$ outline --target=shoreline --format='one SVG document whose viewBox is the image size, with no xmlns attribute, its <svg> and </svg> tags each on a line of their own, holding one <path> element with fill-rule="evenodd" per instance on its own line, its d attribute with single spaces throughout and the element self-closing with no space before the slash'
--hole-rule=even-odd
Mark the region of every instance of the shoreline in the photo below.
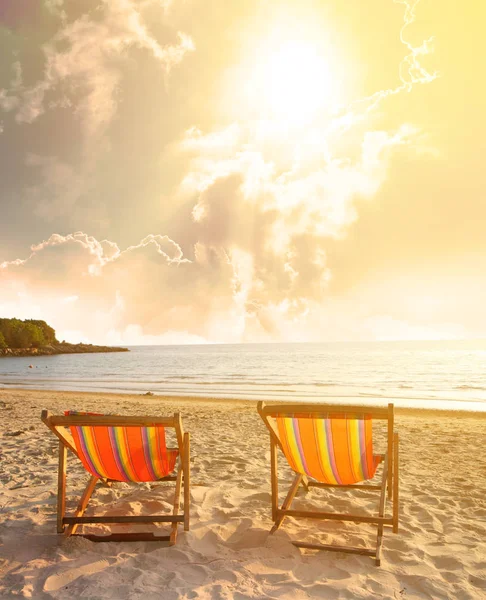
<svg viewBox="0 0 486 600">
<path fill-rule="evenodd" d="M 100 396 L 105 397 L 109 400 L 119 400 L 125 402 L 131 400 L 138 403 L 142 401 L 147 405 L 159 403 L 170 404 L 179 403 L 191 405 L 202 403 L 229 405 L 236 407 L 256 407 L 258 400 L 226 397 L 202 396 L 184 396 L 161 394 L 148 395 L 144 393 L 127 393 L 96 391 L 84 391 L 51 389 L 13 388 L 0 388 L 0 401 L 4 393 L 16 395 L 18 393 L 27 394 L 31 396 L 46 396 L 59 395 L 90 399 L 95 399 Z M 395 415 L 415 417 L 469 418 L 480 419 L 486 419 L 486 411 L 439 409 L 415 407 L 402 407 L 394 405 Z M 359 400 L 363 398 L 359 396 L 350 396 L 345 398 L 347 402 L 342 402 L 343 406 L 352 404 L 352 399 Z M 287 401 L 266 399 L 265 403 L 284 403 Z M 324 399 L 320 402 L 308 402 L 319 404 L 331 403 Z M 367 406 L 381 406 L 384 404 L 367 404 Z M 340 402 L 332 402 L 332 404 L 342 404 Z M 377 398 L 382 401 L 388 398 Z"/>
<path fill-rule="evenodd" d="M 0 350 L 0 358 L 25 358 L 43 356 L 54 356 L 68 354 L 91 354 L 108 353 L 129 352 L 130 350 L 124 347 L 103 346 L 88 344 L 71 344 L 65 343 L 63 344 L 54 344 L 37 348 L 12 348 L 8 347 Z"/>
</svg>

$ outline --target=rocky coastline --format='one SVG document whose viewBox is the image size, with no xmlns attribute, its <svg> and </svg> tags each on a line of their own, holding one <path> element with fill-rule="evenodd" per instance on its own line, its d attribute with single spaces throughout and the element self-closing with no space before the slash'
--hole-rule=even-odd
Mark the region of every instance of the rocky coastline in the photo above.
<svg viewBox="0 0 486 600">
<path fill-rule="evenodd" d="M 117 352 L 129 352 L 128 348 L 105 346 L 100 346 L 89 344 L 70 344 L 66 343 L 53 344 L 44 346 L 37 348 L 8 348 L 0 349 L 0 357 L 18 357 L 39 356 L 65 354 L 96 353 Z"/>
</svg>

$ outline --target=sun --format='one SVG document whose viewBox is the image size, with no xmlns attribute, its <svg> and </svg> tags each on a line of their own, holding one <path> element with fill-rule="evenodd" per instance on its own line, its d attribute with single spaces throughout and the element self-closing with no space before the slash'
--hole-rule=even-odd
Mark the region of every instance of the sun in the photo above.
<svg viewBox="0 0 486 600">
<path fill-rule="evenodd" d="M 267 56 L 259 57 L 248 87 L 250 100 L 263 118 L 284 122 L 290 125 L 298 125 L 310 122 L 322 112 L 329 111 L 336 103 L 338 90 L 337 82 L 331 70 L 329 62 L 319 47 L 309 42 L 293 40 L 284 42 L 267 52 Z"/>
</svg>

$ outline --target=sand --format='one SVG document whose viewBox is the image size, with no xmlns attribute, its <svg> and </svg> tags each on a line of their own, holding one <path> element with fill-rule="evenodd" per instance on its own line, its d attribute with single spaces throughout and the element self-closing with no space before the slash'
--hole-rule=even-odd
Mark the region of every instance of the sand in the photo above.
<svg viewBox="0 0 486 600">
<path fill-rule="evenodd" d="M 385 531 L 381 567 L 376 567 L 371 557 L 301 550 L 289 543 L 294 539 L 332 543 L 374 544 L 376 528 L 361 524 L 286 520 L 279 531 L 271 536 L 268 435 L 253 402 L 170 398 L 64 392 L 8 390 L 0 393 L 0 597 L 124 599 L 214 598 L 219 599 L 272 598 L 287 599 L 322 598 L 453 599 L 486 598 L 486 419 L 471 413 L 454 416 L 430 412 L 398 412 L 395 422 L 401 438 L 401 518 L 399 535 Z M 181 528 L 176 546 L 168 547 L 160 542 L 93 543 L 82 538 L 64 539 L 55 533 L 57 474 L 57 440 L 39 419 L 42 407 L 59 414 L 67 408 L 133 414 L 169 415 L 176 410 L 182 412 L 184 426 L 192 435 L 192 485 L 191 532 L 184 533 Z M 166 510 L 172 498 L 167 484 L 135 486 L 121 483 L 109 488 L 100 487 L 90 504 L 94 513 L 143 513 Z M 372 506 L 369 492 L 312 490 L 307 496 L 300 491 L 294 506 L 359 510 Z M 68 508 L 72 508 L 88 479 L 76 458 L 68 459 Z M 291 472 L 281 462 L 281 477 L 290 484 Z M 380 427 L 376 429 L 380 451 Z"/>
</svg>

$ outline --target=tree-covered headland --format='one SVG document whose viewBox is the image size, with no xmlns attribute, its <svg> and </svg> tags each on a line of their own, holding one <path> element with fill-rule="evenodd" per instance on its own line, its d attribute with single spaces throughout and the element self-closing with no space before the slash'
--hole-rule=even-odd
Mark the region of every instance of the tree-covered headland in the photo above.
<svg viewBox="0 0 486 600">
<path fill-rule="evenodd" d="M 111 352 L 127 351 L 126 348 L 102 346 L 96 346 L 89 344 L 72 344 L 65 342 L 59 342 L 56 338 L 55 330 L 44 321 L 31 319 L 23 320 L 12 318 L 0 318 L 0 356 L 20 356 L 61 354 L 70 353 Z"/>
<path fill-rule="evenodd" d="M 8 348 L 20 349 L 35 348 L 39 348 L 43 346 L 60 343 L 56 340 L 55 330 L 42 320 L 37 320 L 29 319 L 24 321 L 14 318 L 0 318 L 0 349 Z"/>
</svg>

